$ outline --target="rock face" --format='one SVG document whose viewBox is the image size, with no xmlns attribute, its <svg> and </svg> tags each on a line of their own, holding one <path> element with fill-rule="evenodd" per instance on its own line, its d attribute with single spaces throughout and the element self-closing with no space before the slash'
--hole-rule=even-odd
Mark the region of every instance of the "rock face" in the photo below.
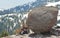
<svg viewBox="0 0 60 38">
<path fill-rule="evenodd" d="M 46 32 L 50 31 L 52 29 L 52 25 L 53 26 L 56 24 L 57 20 L 58 9 L 55 7 L 48 7 L 42 6 L 44 7 L 39 7 L 32 9 L 32 11 L 28 14 L 28 18 L 26 24 L 30 27 L 28 28 L 32 29 L 32 31 L 36 32 L 34 33 Z"/>
</svg>

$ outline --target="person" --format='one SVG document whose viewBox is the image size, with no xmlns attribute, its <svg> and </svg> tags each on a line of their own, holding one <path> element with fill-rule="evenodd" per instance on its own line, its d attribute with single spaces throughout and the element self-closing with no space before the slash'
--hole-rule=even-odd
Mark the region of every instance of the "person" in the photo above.
<svg viewBox="0 0 60 38">
<path fill-rule="evenodd" d="M 21 30 L 20 34 L 23 35 L 24 34 L 28 34 L 29 32 L 28 33 L 28 28 L 24 27 L 21 29 Z"/>
</svg>

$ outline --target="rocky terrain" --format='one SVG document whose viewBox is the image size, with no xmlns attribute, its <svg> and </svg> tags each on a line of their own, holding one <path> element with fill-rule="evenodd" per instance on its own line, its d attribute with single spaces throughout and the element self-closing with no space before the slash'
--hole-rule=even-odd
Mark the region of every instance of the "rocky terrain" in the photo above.
<svg viewBox="0 0 60 38">
<path fill-rule="evenodd" d="M 24 34 L 26 35 L 16 35 L 18 36 L 14 35 L 3 37 L 1 38 L 60 38 L 60 36 L 50 35 L 40 35 L 42 34 L 38 35 L 37 35 L 33 37 L 29 37 L 29 34 Z"/>
</svg>

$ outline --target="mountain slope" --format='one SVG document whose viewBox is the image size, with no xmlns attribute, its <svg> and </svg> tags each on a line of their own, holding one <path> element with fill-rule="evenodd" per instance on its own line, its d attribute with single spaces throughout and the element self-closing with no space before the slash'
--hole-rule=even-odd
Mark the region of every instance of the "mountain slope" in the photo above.
<svg viewBox="0 0 60 38">
<path fill-rule="evenodd" d="M 20 13 L 28 11 L 33 8 L 39 6 L 46 4 L 47 1 L 45 0 L 44 1 L 40 0 L 36 0 L 35 2 L 22 5 L 23 6 L 17 6 L 13 8 L 8 9 L 3 11 L 0 11 L 0 15 L 13 13 Z"/>
</svg>

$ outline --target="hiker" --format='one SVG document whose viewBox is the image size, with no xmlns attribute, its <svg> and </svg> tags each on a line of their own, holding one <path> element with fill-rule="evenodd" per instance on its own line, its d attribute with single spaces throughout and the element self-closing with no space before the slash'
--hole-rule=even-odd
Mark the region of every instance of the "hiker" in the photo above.
<svg viewBox="0 0 60 38">
<path fill-rule="evenodd" d="M 20 33 L 21 35 L 26 34 L 28 34 L 28 28 L 24 28 L 26 27 L 22 28 Z"/>
</svg>

